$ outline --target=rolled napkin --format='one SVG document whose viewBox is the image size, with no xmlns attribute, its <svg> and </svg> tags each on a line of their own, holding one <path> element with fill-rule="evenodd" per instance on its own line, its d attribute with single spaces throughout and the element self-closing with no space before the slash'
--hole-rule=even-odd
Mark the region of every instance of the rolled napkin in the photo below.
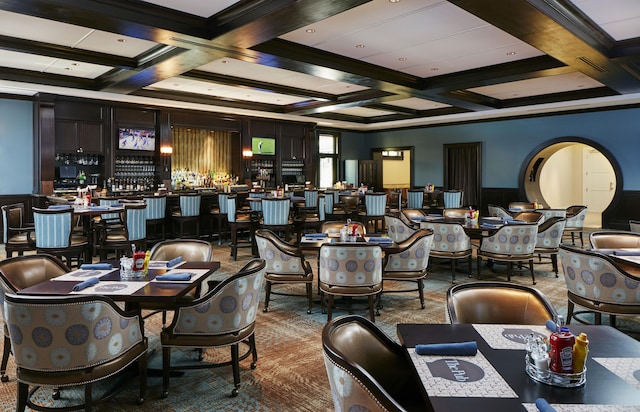
<svg viewBox="0 0 640 412">
<path fill-rule="evenodd" d="M 392 239 L 387 237 L 369 237 L 368 241 L 370 242 L 381 243 L 392 243 Z"/>
<path fill-rule="evenodd" d="M 191 274 L 189 273 L 169 273 L 171 274 L 166 274 L 154 277 L 158 281 L 187 281 L 191 279 Z"/>
<path fill-rule="evenodd" d="M 467 341 L 469 342 L 452 343 L 428 344 L 416 345 L 415 350 L 417 354 L 422 355 L 460 356 L 474 356 L 477 352 L 477 343 L 474 341 Z"/>
<path fill-rule="evenodd" d="M 323 233 L 310 233 L 303 235 L 307 238 L 326 238 L 327 236 L 327 234 Z"/>
<path fill-rule="evenodd" d="M 108 211 L 109 209 L 109 207 L 107 206 L 90 206 L 90 210 L 95 211 Z"/>
<path fill-rule="evenodd" d="M 635 248 L 633 249 L 629 248 L 631 249 L 617 249 L 613 251 L 613 255 L 620 256 L 640 256 L 640 249 Z"/>
<path fill-rule="evenodd" d="M 545 324 L 546 328 L 552 332 L 555 332 L 557 328 L 557 324 L 552 320 L 547 320 Z"/>
<path fill-rule="evenodd" d="M 497 224 L 483 223 L 482 222 L 481 227 L 487 228 L 491 228 L 496 229 L 501 227 L 501 225 Z"/>
<path fill-rule="evenodd" d="M 47 208 L 50 209 L 56 210 L 59 209 L 67 209 L 72 207 L 71 205 L 53 204 L 55 205 L 51 205 Z"/>
<path fill-rule="evenodd" d="M 75 291 L 80 291 L 87 288 L 99 283 L 99 278 L 97 277 L 93 277 L 88 279 L 73 286 L 72 290 Z"/>
<path fill-rule="evenodd" d="M 544 398 L 537 398 L 535 402 L 535 404 L 539 412 L 556 412 L 556 409 L 551 406 Z"/>
<path fill-rule="evenodd" d="M 167 267 L 172 267 L 176 265 L 182 261 L 182 256 L 178 256 L 172 259 L 167 262 Z"/>
<path fill-rule="evenodd" d="M 108 263 L 97 263 L 93 264 L 82 264 L 79 269 L 88 270 L 109 270 L 113 269 L 113 268 L 112 264 Z"/>
</svg>

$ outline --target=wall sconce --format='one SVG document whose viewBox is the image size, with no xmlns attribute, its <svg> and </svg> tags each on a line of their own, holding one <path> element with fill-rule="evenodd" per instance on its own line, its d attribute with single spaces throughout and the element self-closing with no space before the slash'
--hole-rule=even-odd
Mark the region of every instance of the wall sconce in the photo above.
<svg viewBox="0 0 640 412">
<path fill-rule="evenodd" d="M 242 154 L 243 158 L 248 159 L 253 157 L 253 153 L 252 150 L 248 149 L 246 149 L 242 151 Z"/>
<path fill-rule="evenodd" d="M 164 172 L 168 172 L 169 170 L 169 164 L 170 158 L 173 152 L 173 150 L 172 146 L 167 145 L 164 145 L 160 146 L 160 154 L 163 159 Z"/>
<path fill-rule="evenodd" d="M 251 158 L 253 157 L 253 153 L 251 149 L 244 149 L 242 152 L 242 156 L 244 160 L 244 166 L 245 170 L 244 174 L 245 174 L 244 178 L 246 178 L 248 174 L 250 177 L 250 171 L 251 167 L 250 162 L 251 164 Z"/>
</svg>

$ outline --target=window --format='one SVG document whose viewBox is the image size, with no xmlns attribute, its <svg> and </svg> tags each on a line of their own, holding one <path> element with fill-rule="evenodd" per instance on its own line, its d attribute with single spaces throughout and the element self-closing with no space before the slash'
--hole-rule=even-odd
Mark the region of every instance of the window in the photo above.
<svg viewBox="0 0 640 412">
<path fill-rule="evenodd" d="M 337 180 L 338 150 L 338 141 L 339 137 L 337 135 L 322 133 L 318 135 L 318 145 L 320 157 L 319 164 L 319 187 L 325 188 L 332 187 Z"/>
</svg>

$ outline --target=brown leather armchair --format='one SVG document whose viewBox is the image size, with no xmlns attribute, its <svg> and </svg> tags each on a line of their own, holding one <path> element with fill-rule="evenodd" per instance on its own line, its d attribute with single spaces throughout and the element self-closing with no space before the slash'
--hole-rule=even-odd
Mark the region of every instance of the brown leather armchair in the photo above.
<svg viewBox="0 0 640 412">
<path fill-rule="evenodd" d="M 446 219 L 456 219 L 465 220 L 469 215 L 469 209 L 461 208 L 445 208 L 443 211 L 443 218 Z"/>
<path fill-rule="evenodd" d="M 447 315 L 452 324 L 470 324 L 474 323 L 487 324 L 532 324 L 544 325 L 546 321 L 556 319 L 557 312 L 546 296 L 536 289 L 532 287 L 504 282 L 470 282 L 455 285 L 448 289 L 446 296 Z"/>
<path fill-rule="evenodd" d="M 545 221 L 545 216 L 541 213 L 533 211 L 526 211 L 520 212 L 515 214 L 513 218 L 516 220 L 532 223 L 540 224 Z"/>
<path fill-rule="evenodd" d="M 425 403 L 418 380 L 409 372 L 412 367 L 402 347 L 391 339 L 371 322 L 360 316 L 349 315 L 339 317 L 327 323 L 322 332 L 323 353 L 335 408 L 344 411 L 357 410 L 380 411 L 424 411 L 429 409 Z"/>
<path fill-rule="evenodd" d="M 340 237 L 340 233 L 342 229 L 346 223 L 346 221 L 327 221 L 322 224 L 320 232 L 326 234 L 330 237 Z M 351 221 L 350 226 L 356 225 L 358 233 L 362 236 L 366 236 L 367 233 L 365 225 L 360 222 L 356 221 Z"/>
<path fill-rule="evenodd" d="M 21 256 L 6 259 L 0 262 L 0 292 L 2 295 L 15 293 L 20 290 L 45 281 L 69 272 L 68 267 L 58 258 L 51 255 L 44 254 Z M 0 380 L 7 383 L 8 379 L 6 372 L 9 356 L 11 352 L 11 342 L 9 333 L 6 322 L 4 322 L 4 344 L 2 360 L 0 368 Z"/>
<path fill-rule="evenodd" d="M 638 233 L 627 231 L 609 230 L 607 231 L 598 231 L 592 232 L 589 236 L 590 245 L 592 249 L 601 250 L 631 249 L 636 249 L 640 250 L 640 233 Z"/>
<path fill-rule="evenodd" d="M 16 251 L 20 257 L 24 252 L 35 249 L 35 229 L 32 225 L 26 226 L 24 220 L 24 203 L 16 203 L 1 206 L 3 223 L 3 242 L 5 245 L 6 256 L 11 257 Z"/>
</svg>

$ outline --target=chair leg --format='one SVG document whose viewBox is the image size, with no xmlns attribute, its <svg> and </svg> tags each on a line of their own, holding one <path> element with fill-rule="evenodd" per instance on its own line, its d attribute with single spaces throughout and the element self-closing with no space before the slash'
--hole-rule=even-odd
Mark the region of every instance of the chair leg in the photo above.
<svg viewBox="0 0 640 412">
<path fill-rule="evenodd" d="M 550 256 L 551 258 L 553 271 L 555 272 L 556 278 L 559 277 L 558 263 L 557 260 L 557 254 L 551 254 Z"/>
<path fill-rule="evenodd" d="M 452 275 L 452 284 L 455 283 L 455 276 L 456 276 L 455 272 L 455 268 L 456 264 L 455 259 L 450 259 L 450 267 Z"/>
<path fill-rule="evenodd" d="M 595 324 L 597 325 L 601 325 L 602 323 L 602 314 L 599 312 L 595 312 Z"/>
<path fill-rule="evenodd" d="M 583 235 L 583 231 L 581 230 L 580 229 L 579 233 L 581 245 L 581 247 L 584 247 Z"/>
<path fill-rule="evenodd" d="M 162 347 L 162 362 L 163 388 L 161 396 L 162 398 L 166 398 L 168 396 L 168 392 L 170 377 L 170 371 L 171 347 Z"/>
<path fill-rule="evenodd" d="M 18 381 L 17 403 L 16 408 L 16 412 L 24 412 L 26 408 L 27 404 L 29 389 L 29 385 L 25 383 L 19 382 Z"/>
<path fill-rule="evenodd" d="M 609 315 L 610 326 L 614 328 L 616 327 L 616 315 Z"/>
<path fill-rule="evenodd" d="M 255 340 L 255 334 L 252 334 L 248 339 L 249 346 L 252 353 L 252 358 L 251 369 L 256 369 L 257 365 L 258 357 L 256 345 Z"/>
<path fill-rule="evenodd" d="M 481 271 L 482 259 L 479 255 L 477 258 L 477 277 L 479 281 L 481 278 Z"/>
<path fill-rule="evenodd" d="M 573 317 L 574 305 L 574 303 L 568 300 L 567 309 L 567 314 L 566 325 L 569 325 Z"/>
<path fill-rule="evenodd" d="M 511 280 L 512 266 L 512 262 L 510 261 L 508 262 L 507 263 L 507 281 L 510 282 Z"/>
<path fill-rule="evenodd" d="M 240 381 L 239 353 L 239 345 L 240 344 L 236 343 L 231 345 L 230 349 L 231 349 L 232 366 L 234 383 L 234 388 L 231 394 L 232 397 L 236 397 L 239 393 Z"/>
<path fill-rule="evenodd" d="M 84 407 L 85 412 L 90 412 L 92 409 L 93 404 L 92 391 L 92 383 L 88 383 L 84 385 L 85 393 L 85 409 Z"/>
<path fill-rule="evenodd" d="M 332 311 L 334 303 L 334 296 L 331 294 L 328 295 L 327 312 L 327 321 L 330 321 L 332 318 Z"/>
<path fill-rule="evenodd" d="M 367 297 L 368 301 L 369 313 L 371 321 L 375 324 L 375 320 L 374 297 L 373 295 L 370 295 Z"/>
<path fill-rule="evenodd" d="M 138 364 L 139 386 L 139 398 L 136 400 L 139 405 L 143 403 L 146 395 L 147 387 L 147 365 L 148 361 L 146 353 L 138 359 Z"/>
<path fill-rule="evenodd" d="M 312 306 L 313 302 L 312 297 L 312 292 L 313 286 L 311 282 L 307 282 L 309 283 L 306 283 L 306 291 L 308 299 L 308 308 L 307 313 L 310 314 L 311 314 L 312 310 Z"/>
<path fill-rule="evenodd" d="M 536 285 L 536 283 L 533 266 L 533 259 L 530 259 L 529 262 L 530 271 L 532 279 L 533 285 Z"/>
<path fill-rule="evenodd" d="M 473 260 L 472 255 L 469 255 L 468 262 L 468 273 L 469 273 L 468 277 L 471 278 L 472 276 L 472 262 Z"/>
<path fill-rule="evenodd" d="M 270 298 L 272 283 L 268 280 L 266 281 L 265 282 L 265 301 L 264 305 L 263 312 L 268 312 L 268 309 Z"/>
<path fill-rule="evenodd" d="M 423 279 L 418 279 L 417 282 L 418 286 L 418 290 L 421 307 L 421 309 L 425 309 L 424 291 L 423 290 L 424 284 Z"/>
<path fill-rule="evenodd" d="M 2 362 L 0 368 L 0 381 L 4 382 L 8 382 L 9 378 L 6 374 L 7 364 L 8 366 L 8 361 L 11 349 L 11 341 L 9 336 L 4 336 L 4 342 L 3 349 Z"/>
</svg>

